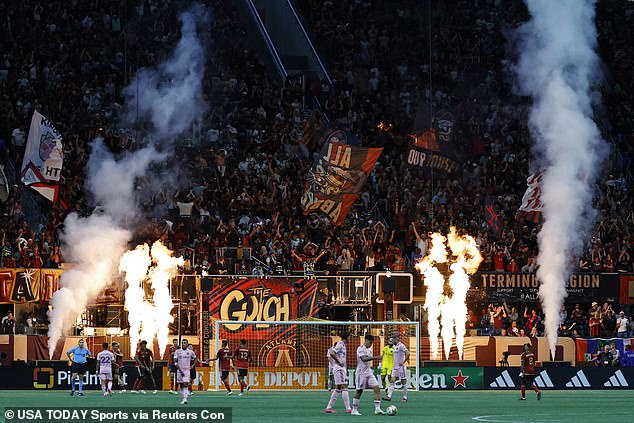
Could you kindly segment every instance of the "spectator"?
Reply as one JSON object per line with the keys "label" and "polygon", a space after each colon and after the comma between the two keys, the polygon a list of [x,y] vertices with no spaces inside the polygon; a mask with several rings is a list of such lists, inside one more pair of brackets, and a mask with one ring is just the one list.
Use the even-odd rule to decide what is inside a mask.
{"label": "spectator", "polygon": [[613,359],[610,349],[610,345],[605,345],[603,349],[604,350],[599,351],[593,358],[593,361],[597,362],[598,366],[603,367],[607,367],[612,365]]}
{"label": "spectator", "polygon": [[620,311],[619,316],[616,322],[616,336],[620,338],[624,338],[628,337],[628,319],[625,315],[624,311]]}
{"label": "spectator", "polygon": [[616,324],[616,320],[614,312],[610,308],[606,313],[602,319],[603,336],[609,338],[615,335]]}
{"label": "spectator", "polygon": [[15,319],[12,312],[8,311],[6,316],[3,317],[1,323],[3,329],[3,333],[8,334],[14,334],[15,330]]}
{"label": "spectator", "polygon": [[590,336],[593,338],[599,337],[600,333],[601,325],[600,320],[598,314],[598,312],[593,312],[589,320]]}

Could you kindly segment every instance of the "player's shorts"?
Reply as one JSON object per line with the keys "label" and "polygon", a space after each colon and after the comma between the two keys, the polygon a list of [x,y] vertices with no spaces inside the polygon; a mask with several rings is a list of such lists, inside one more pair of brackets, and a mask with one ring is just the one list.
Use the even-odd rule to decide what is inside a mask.
{"label": "player's shorts", "polygon": [[381,376],[390,375],[391,377],[393,369],[392,367],[385,368],[387,367],[382,367],[381,370]]}
{"label": "player's shorts", "polygon": [[237,370],[239,378],[240,377],[247,377],[248,373],[248,369],[244,368],[238,368]]}
{"label": "player's shorts", "polygon": [[151,375],[151,372],[146,369],[145,367],[138,366],[136,367],[139,377],[144,378]]}
{"label": "player's shorts", "polygon": [[189,384],[191,381],[191,372],[189,371],[183,371],[179,369],[177,369],[176,376],[176,382],[180,384],[182,383],[185,384]]}
{"label": "player's shorts", "polygon": [[112,372],[100,372],[99,375],[100,380],[103,381],[111,381],[113,380],[112,376]]}
{"label": "player's shorts", "polygon": [[190,378],[192,381],[196,379],[196,372],[195,368],[191,368],[190,371]]}
{"label": "player's shorts", "polygon": [[177,369],[176,365],[170,365],[169,368],[169,373],[172,374],[177,372]]}
{"label": "player's shorts", "polygon": [[406,379],[406,377],[405,366],[400,366],[398,367],[394,367],[392,370],[391,375],[393,378],[400,379]]}
{"label": "player's shorts", "polygon": [[87,364],[85,363],[79,363],[73,362],[71,368],[71,373],[75,373],[80,374],[82,375],[86,373],[87,369]]}
{"label": "player's shorts", "polygon": [[347,372],[343,369],[337,369],[333,370],[334,381],[335,385],[347,385],[348,383]]}
{"label": "player's shorts", "polygon": [[357,390],[369,389],[373,389],[374,387],[379,386],[378,382],[374,374],[370,373],[357,373],[355,377],[356,387]]}
{"label": "player's shorts", "polygon": [[229,376],[229,370],[221,370],[221,380],[226,380]]}
{"label": "player's shorts", "polygon": [[534,378],[535,378],[534,374],[524,374],[522,377],[522,385],[520,386],[528,387],[532,386],[534,382]]}

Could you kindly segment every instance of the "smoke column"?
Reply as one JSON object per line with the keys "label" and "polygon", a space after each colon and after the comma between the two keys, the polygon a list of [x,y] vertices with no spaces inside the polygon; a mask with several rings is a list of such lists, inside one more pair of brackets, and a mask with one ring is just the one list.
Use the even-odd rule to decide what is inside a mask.
{"label": "smoke column", "polygon": [[140,132],[138,138],[144,140],[144,147],[119,157],[113,156],[99,138],[93,142],[87,169],[86,188],[95,204],[102,206],[105,213],[82,218],[73,212],[66,218],[62,238],[62,247],[65,260],[73,264],[73,268],[63,273],[60,279],[60,289],[54,293],[50,303],[53,309],[49,311],[49,356],[52,357],[57,342],[70,330],[76,319],[117,274],[120,259],[126,250],[132,235],[131,230],[138,221],[137,192],[134,186],[140,176],[148,176],[151,163],[166,160],[177,136],[190,130],[208,108],[203,98],[203,81],[205,66],[205,52],[202,31],[209,29],[210,13],[202,5],[194,5],[179,16],[181,24],[181,39],[165,62],[152,69],[141,69],[130,85],[123,93],[126,100],[123,120],[126,125],[134,124],[147,129]]}
{"label": "smoke column", "polygon": [[519,56],[515,69],[521,94],[531,96],[534,101],[529,116],[529,126],[534,143],[534,153],[538,163],[544,170],[542,197],[544,223],[538,237],[539,248],[537,276],[541,283],[539,292],[545,316],[545,327],[551,353],[554,357],[559,321],[559,312],[566,295],[566,283],[571,271],[571,258],[580,252],[595,218],[592,202],[593,189],[598,172],[607,150],[598,128],[592,119],[593,114],[591,101],[593,84],[597,83],[599,59],[595,51],[597,43],[597,32],[594,24],[595,0],[525,0],[532,18],[516,31]]}

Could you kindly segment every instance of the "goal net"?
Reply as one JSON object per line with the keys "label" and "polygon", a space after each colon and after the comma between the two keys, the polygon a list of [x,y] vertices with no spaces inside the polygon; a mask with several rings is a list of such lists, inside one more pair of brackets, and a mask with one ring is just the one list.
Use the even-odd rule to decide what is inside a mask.
{"label": "goal net", "polygon": [[[214,334],[211,354],[214,358],[221,347],[222,340],[227,340],[230,351],[234,353],[240,342],[244,338],[251,357],[246,383],[253,389],[281,390],[306,389],[317,390],[327,388],[329,379],[327,352],[340,338],[341,333],[346,332],[350,334],[347,346],[347,361],[349,389],[355,389],[356,351],[366,334],[374,334],[375,340],[371,351],[378,356],[390,336],[399,335],[402,343],[408,348],[410,355],[407,370],[409,389],[417,390],[420,358],[420,331],[418,322],[344,322],[313,320],[301,321],[228,321],[216,320],[214,324]],[[221,386],[219,361],[212,361],[215,371],[210,381],[210,388],[218,390]],[[385,387],[385,376],[381,377],[380,360],[375,360],[372,364],[381,388]],[[229,374],[229,382],[232,387],[239,386],[237,370],[233,367]]]}

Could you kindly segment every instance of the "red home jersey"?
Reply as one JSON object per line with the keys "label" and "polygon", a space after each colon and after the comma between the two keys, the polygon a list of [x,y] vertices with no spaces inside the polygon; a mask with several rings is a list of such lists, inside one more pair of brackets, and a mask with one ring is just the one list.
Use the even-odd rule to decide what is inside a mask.
{"label": "red home jersey", "polygon": [[115,355],[114,367],[117,368],[117,367],[122,368],[123,366],[123,354],[119,351],[115,352],[113,351]]}
{"label": "red home jersey", "polygon": [[239,347],[235,350],[234,356],[234,360],[236,368],[245,369],[249,369],[249,361],[251,357],[249,350],[247,348]]}
{"label": "red home jersey", "polygon": [[231,370],[231,365],[230,363],[231,353],[228,347],[223,349],[221,348],[217,353],[217,357],[219,361],[220,365],[220,370],[224,370],[227,371]]}
{"label": "red home jersey", "polygon": [[521,360],[523,367],[523,373],[527,375],[534,375],[535,367],[535,360],[534,356],[532,352],[523,352],[521,356]]}
{"label": "red home jersey", "polygon": [[169,352],[168,363],[169,366],[175,366],[175,356],[177,348],[172,345],[170,348]]}
{"label": "red home jersey", "polygon": [[137,358],[138,362],[136,364],[138,368],[139,364],[148,367],[151,365],[151,360],[153,355],[152,351],[146,348],[145,350],[138,349],[137,352]]}

